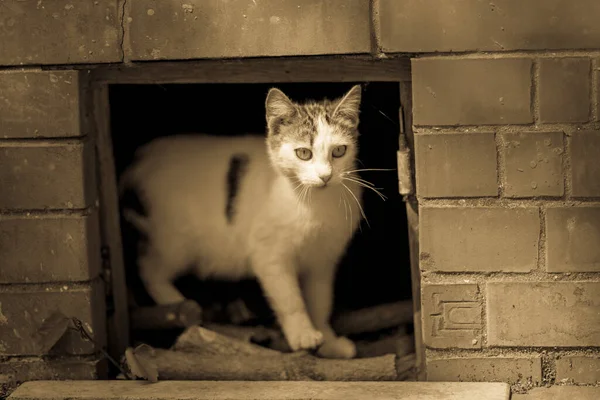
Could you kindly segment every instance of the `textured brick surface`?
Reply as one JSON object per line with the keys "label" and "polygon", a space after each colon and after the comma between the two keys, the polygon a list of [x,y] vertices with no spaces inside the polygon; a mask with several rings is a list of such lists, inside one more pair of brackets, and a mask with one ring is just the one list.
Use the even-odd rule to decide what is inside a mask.
{"label": "textured brick surface", "polygon": [[23,283],[65,281],[82,281],[89,280],[97,276],[100,269],[100,243],[98,217],[95,213],[86,217],[74,215],[67,217],[28,218],[5,216],[0,216],[0,259],[2,259],[2,268],[0,268],[0,283]]}
{"label": "textured brick surface", "polygon": [[584,207],[549,208],[546,213],[546,264],[548,272],[600,272],[600,224],[600,207],[588,206]]}
{"label": "textured brick surface", "polygon": [[540,121],[548,123],[571,122],[584,122],[589,121],[590,113],[590,75],[591,63],[589,58],[565,58],[561,59],[539,59],[539,93]]}
{"label": "textured brick surface", "polygon": [[572,134],[571,142],[570,155],[572,170],[572,194],[576,197],[600,197],[600,161],[600,132],[596,131],[577,131]]}
{"label": "textured brick surface", "polygon": [[79,94],[78,73],[74,71],[43,71],[28,72],[11,71],[7,72],[0,72],[0,136],[4,138],[18,138],[80,136],[79,111]]}
{"label": "textured brick surface", "polygon": [[428,360],[427,365],[427,377],[429,381],[472,381],[495,382],[506,382],[512,384],[519,382],[526,382],[529,378],[534,383],[542,381],[541,357],[536,356],[526,358],[497,357],[481,358],[464,358],[436,359]]}
{"label": "textured brick surface", "polygon": [[514,198],[540,196],[562,196],[564,192],[564,180],[562,172],[562,159],[564,151],[562,132],[529,132],[525,133],[509,133],[503,135],[503,150],[505,162],[505,196]]}
{"label": "textured brick surface", "polygon": [[431,134],[415,136],[415,151],[417,194],[423,197],[469,197],[494,196],[498,195],[496,152],[496,145],[493,133],[475,133],[471,134]]}
{"label": "textured brick surface", "polygon": [[564,356],[557,360],[556,361],[556,381],[568,380],[578,384],[593,384],[600,383],[600,356],[595,357],[577,356]]}
{"label": "textured brick surface", "polygon": [[487,271],[528,272],[537,266],[538,242],[540,227],[539,212],[537,208],[514,208],[508,209],[487,207],[467,208],[444,208],[422,207],[420,211],[420,266],[422,270],[452,271],[456,272],[475,271]]}
{"label": "textured brick surface", "polygon": [[301,0],[283,1],[275,0],[223,2],[219,0],[175,0],[171,1],[149,0],[135,0],[129,2],[131,50],[131,58],[135,60],[177,59],[332,54],[355,53],[368,53],[371,47],[369,2],[361,0],[336,0],[325,2],[317,0]]}
{"label": "textured brick surface", "polygon": [[[58,288],[41,288],[24,291],[0,292],[0,356],[17,355],[42,355],[34,338],[42,322],[59,310],[67,317],[74,317],[79,318],[100,347],[106,344],[105,321],[105,311],[103,287],[99,282],[92,285],[88,285],[73,287],[66,284]],[[51,354],[91,354],[96,350],[92,343],[84,340],[78,332],[71,330],[65,334],[51,350]]]}
{"label": "textured brick surface", "polygon": [[421,58],[412,60],[413,100],[414,125],[435,125],[518,124],[531,123],[533,119],[530,106],[531,98],[531,75],[532,61],[528,59],[513,58],[509,59],[442,59]]}
{"label": "textured brick surface", "polygon": [[489,51],[549,49],[581,49],[598,48],[600,41],[600,27],[595,19],[600,12],[600,3],[594,0],[585,0],[574,2],[568,2],[561,0],[545,0],[542,7],[539,2],[516,0],[497,0],[493,2],[487,2],[476,0],[438,0],[426,2],[418,0],[380,0],[381,31],[383,50],[390,52],[404,52],[465,51],[484,50]]}
{"label": "textured brick surface", "polygon": [[0,209],[33,209],[56,208],[83,208],[94,202],[95,174],[93,168],[93,149],[90,144],[74,143],[70,144],[54,143],[41,144],[33,143],[26,146],[8,146],[0,147]]}
{"label": "textured brick surface", "polygon": [[526,394],[514,394],[511,396],[511,400],[597,400],[600,396],[600,387],[588,387],[566,386],[551,386],[553,387],[535,388],[533,389]]}
{"label": "textured brick surface", "polygon": [[474,284],[458,284],[436,285],[426,284],[422,286],[422,309],[424,344],[429,347],[438,348],[481,348],[482,312],[482,304],[479,298],[479,287]]}
{"label": "textured brick surface", "polygon": [[120,53],[120,31],[118,0],[86,1],[53,0],[51,1],[12,1],[2,2],[0,16],[0,65],[27,65],[119,62],[121,58]]}
{"label": "textured brick surface", "polygon": [[490,346],[545,346],[560,347],[583,346],[600,346],[600,282],[566,282],[487,282],[487,326],[488,332],[487,341]]}
{"label": "textured brick surface", "polygon": [[101,361],[72,358],[50,359],[50,360],[34,357],[19,357],[0,362],[0,375],[6,375],[9,381],[14,382],[20,382],[38,380],[90,380],[97,379],[102,376],[106,367],[106,361]]}

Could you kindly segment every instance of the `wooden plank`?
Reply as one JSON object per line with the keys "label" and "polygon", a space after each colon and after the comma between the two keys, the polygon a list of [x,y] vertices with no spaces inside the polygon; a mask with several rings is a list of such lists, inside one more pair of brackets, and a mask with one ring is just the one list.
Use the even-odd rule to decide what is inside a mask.
{"label": "wooden plank", "polygon": [[120,224],[116,173],[114,163],[112,141],[110,129],[110,111],[107,85],[94,85],[91,90],[93,115],[93,126],[96,138],[97,165],[100,205],[102,245],[109,249],[108,260],[110,264],[110,271],[111,289],[114,306],[114,314],[107,319],[109,339],[109,350],[113,358],[120,359],[129,344],[129,326],[128,303]]}
{"label": "wooden plank", "polygon": [[170,62],[154,62],[123,64],[93,69],[90,74],[92,81],[113,84],[156,84],[179,83],[260,83],[283,82],[357,82],[380,81],[410,81],[410,58],[377,59],[358,57],[329,57],[285,58],[267,58],[224,60],[203,60]]}
{"label": "wooden plank", "polygon": [[25,383],[14,391],[8,400],[81,400],[225,400],[359,400],[368,399],[405,400],[509,400],[510,392],[509,384],[504,383],[454,382],[340,382],[294,381],[288,382],[274,381],[270,382],[262,381],[249,382],[239,381],[161,381],[151,384],[141,381],[39,381]]}

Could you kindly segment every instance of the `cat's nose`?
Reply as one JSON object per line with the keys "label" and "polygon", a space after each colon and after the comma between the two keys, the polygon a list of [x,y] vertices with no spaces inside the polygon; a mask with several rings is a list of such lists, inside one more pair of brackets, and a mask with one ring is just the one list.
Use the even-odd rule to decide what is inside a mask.
{"label": "cat's nose", "polygon": [[322,174],[324,175],[319,175],[319,177],[325,184],[331,179],[332,175],[330,174]]}

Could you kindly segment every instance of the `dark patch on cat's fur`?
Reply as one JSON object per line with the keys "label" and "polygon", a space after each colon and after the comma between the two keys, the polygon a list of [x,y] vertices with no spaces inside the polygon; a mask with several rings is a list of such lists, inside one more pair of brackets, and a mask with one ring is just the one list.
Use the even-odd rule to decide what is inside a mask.
{"label": "dark patch on cat's fur", "polygon": [[235,213],[235,202],[237,194],[238,193],[241,181],[246,173],[249,162],[249,158],[247,154],[239,153],[241,154],[234,154],[230,161],[227,176],[227,200],[225,212],[228,223],[232,224]]}

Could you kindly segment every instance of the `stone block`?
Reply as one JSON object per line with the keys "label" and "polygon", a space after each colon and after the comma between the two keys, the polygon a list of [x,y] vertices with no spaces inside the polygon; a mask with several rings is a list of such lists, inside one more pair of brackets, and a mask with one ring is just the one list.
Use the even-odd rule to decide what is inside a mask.
{"label": "stone block", "polygon": [[562,170],[562,161],[564,149],[562,132],[528,132],[526,133],[508,133],[503,135],[503,146],[501,150],[504,154],[505,166],[505,196],[514,198],[544,196],[562,196],[564,192],[564,180]]}
{"label": "stone block", "polygon": [[77,71],[33,71],[25,72],[9,70],[11,71],[0,71],[0,137],[5,138],[67,137],[81,136],[79,104],[79,83]]}
{"label": "stone block", "polygon": [[83,208],[87,207],[95,202],[95,173],[93,148],[89,142],[85,143],[77,142],[72,143],[54,142],[41,143],[31,142],[21,146],[15,145],[0,145],[0,209],[22,210],[37,209],[64,209]]}
{"label": "stone block", "polygon": [[85,359],[73,358],[46,359],[39,357],[19,357],[5,360],[0,363],[0,375],[4,375],[8,377],[9,381],[15,382],[19,382],[43,380],[92,380],[102,378],[106,373],[106,360]]}
{"label": "stone block", "polygon": [[590,77],[591,63],[589,58],[559,58],[555,59],[539,59],[539,99],[540,121],[544,123],[561,123],[586,122],[590,120]]}
{"label": "stone block", "polygon": [[600,206],[583,206],[582,207],[548,208],[546,215],[546,267],[549,272],[600,272],[600,234]]}
{"label": "stone block", "polygon": [[556,360],[556,381],[560,382],[564,380],[577,384],[600,384],[600,356],[593,357],[583,356],[564,356]]}
{"label": "stone block", "polygon": [[526,394],[516,394],[512,395],[511,400],[597,400],[600,396],[600,387],[588,387],[566,386],[560,386],[556,385],[551,387],[535,388],[530,391]]}
{"label": "stone block", "polygon": [[512,385],[519,382],[526,382],[530,380],[534,383],[541,383],[542,377],[541,358],[538,356],[530,357],[503,357],[467,358],[429,359],[427,362],[427,377],[428,381],[469,381],[492,382],[506,382]]}
{"label": "stone block", "polygon": [[[81,320],[88,332],[99,346],[104,346],[106,342],[106,329],[104,289],[100,281],[90,284],[67,284],[49,287],[33,286],[27,290],[16,290],[12,291],[5,289],[0,294],[0,356],[26,356],[30,355],[41,356],[41,350],[34,338],[42,323],[55,312],[62,312],[67,318],[75,317]],[[98,350],[94,344],[83,339],[78,331],[68,330],[50,351],[50,355],[81,355],[92,354]]]}
{"label": "stone block", "polygon": [[120,9],[118,0],[88,1],[53,0],[51,1],[12,1],[4,2],[0,9],[0,65],[12,66],[21,65],[44,65],[55,64],[104,63],[121,61],[121,36]]}
{"label": "stone block", "polygon": [[420,266],[422,270],[457,272],[492,272],[497,271],[526,273],[537,267],[539,233],[540,229],[539,209],[531,207],[521,208],[467,207],[442,208],[438,207],[422,207],[420,211]]}
{"label": "stone block", "polygon": [[369,53],[371,48],[371,22],[369,2],[361,0],[335,0],[324,2],[317,0],[299,0],[285,1],[273,0],[224,2],[220,0],[132,0],[127,3],[128,8],[130,47],[129,57],[134,60],[153,60],[281,56]]}
{"label": "stone block", "polygon": [[483,327],[482,318],[482,303],[479,297],[479,287],[474,284],[424,284],[422,288],[422,305],[424,344],[429,347],[436,348],[481,348],[481,331]]}
{"label": "stone block", "polygon": [[524,58],[465,59],[417,58],[412,60],[413,115],[415,125],[487,125],[510,124],[526,124],[534,122],[531,108],[531,78],[532,60]]}
{"label": "stone block", "polygon": [[489,346],[507,346],[524,347],[528,346],[545,347],[567,347],[600,346],[600,282],[569,281],[553,282],[487,282],[487,342]]}
{"label": "stone block", "polygon": [[0,283],[28,283],[88,281],[98,276],[101,267],[100,246],[100,235],[98,215],[94,214],[85,216],[79,215],[71,215],[60,217],[38,217],[0,216],[0,257],[2,264],[0,271]]}
{"label": "stone block", "polygon": [[568,2],[560,0],[545,0],[542,7],[539,2],[516,0],[497,0],[493,2],[484,2],[477,0],[441,0],[425,2],[418,0],[380,0],[380,10],[381,40],[384,52],[427,52],[506,51],[523,50],[596,49],[600,40],[600,29],[596,16],[600,14],[600,3],[594,0],[583,0],[575,2]]}
{"label": "stone block", "polygon": [[577,131],[572,134],[570,150],[570,157],[572,172],[572,193],[573,197],[600,197],[600,161],[600,131]]}
{"label": "stone block", "polygon": [[417,194],[422,197],[470,197],[497,196],[498,192],[497,173],[497,157],[494,133],[473,133],[471,134],[435,134],[415,135],[415,151]]}

